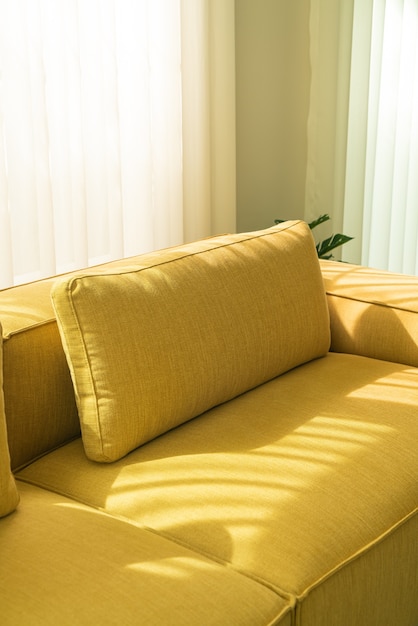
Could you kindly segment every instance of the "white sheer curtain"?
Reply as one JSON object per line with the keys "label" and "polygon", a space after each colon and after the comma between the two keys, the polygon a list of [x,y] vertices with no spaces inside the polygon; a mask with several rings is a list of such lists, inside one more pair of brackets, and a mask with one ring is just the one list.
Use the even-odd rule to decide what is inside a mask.
{"label": "white sheer curtain", "polygon": [[354,6],[351,82],[350,87],[352,98],[348,129],[348,151],[345,210],[347,226],[361,219],[361,262],[366,265],[411,274],[418,274],[418,0],[356,0]]}
{"label": "white sheer curtain", "polygon": [[0,288],[205,236],[217,231],[235,229],[235,203],[234,120],[233,0],[0,0]]}
{"label": "white sheer curtain", "polygon": [[310,112],[308,128],[308,159],[305,215],[311,219],[321,213],[330,213],[333,229],[355,237],[341,249],[344,260],[405,273],[418,275],[418,0],[311,0],[311,59],[312,71]]}

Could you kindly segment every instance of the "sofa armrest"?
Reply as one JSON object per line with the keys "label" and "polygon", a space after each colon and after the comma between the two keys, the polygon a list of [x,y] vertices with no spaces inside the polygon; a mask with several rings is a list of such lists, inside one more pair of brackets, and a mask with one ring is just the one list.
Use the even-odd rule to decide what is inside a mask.
{"label": "sofa armrest", "polygon": [[403,275],[356,265],[320,260],[329,307],[331,330],[331,351],[355,354],[409,365],[418,366],[418,277]]}

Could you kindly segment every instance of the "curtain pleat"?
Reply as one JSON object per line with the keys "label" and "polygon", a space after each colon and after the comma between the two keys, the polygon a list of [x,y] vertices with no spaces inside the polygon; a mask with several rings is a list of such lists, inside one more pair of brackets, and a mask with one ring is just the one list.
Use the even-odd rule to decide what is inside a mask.
{"label": "curtain pleat", "polygon": [[[213,92],[212,71],[233,86],[233,64],[225,58],[223,64],[212,54],[210,32],[214,27],[211,0],[23,0],[0,0],[0,288],[210,235],[213,231],[214,197],[221,192],[229,226],[235,224],[235,191],[214,189],[214,165],[228,153],[228,177],[235,178],[233,123],[219,147],[216,142],[218,121],[211,116],[214,104],[231,114],[235,107],[232,93]],[[233,41],[233,21],[229,21],[223,39]],[[221,0],[232,16],[234,0]]]}
{"label": "curtain pleat", "polygon": [[[209,21],[209,5],[203,0],[182,0],[182,27],[184,35],[182,39],[182,69],[183,75],[182,94],[184,117],[187,121],[183,129],[183,154],[185,174],[183,192],[185,219],[185,241],[198,239],[211,229],[211,173],[210,80],[210,57],[208,25]],[[200,201],[199,212],[195,208]]]}
{"label": "curtain pleat", "polygon": [[354,237],[342,250],[342,260],[403,273],[418,275],[418,0],[311,0],[311,95],[308,125],[308,155],[306,185],[305,216],[309,220],[321,213],[330,213],[333,229]]}
{"label": "curtain pleat", "polygon": [[369,266],[412,274],[418,273],[417,256],[418,234],[418,186],[417,182],[418,132],[418,5],[416,0],[356,0],[354,15],[350,93],[352,97],[348,133],[345,208],[345,227],[361,222],[361,255],[358,261]]}

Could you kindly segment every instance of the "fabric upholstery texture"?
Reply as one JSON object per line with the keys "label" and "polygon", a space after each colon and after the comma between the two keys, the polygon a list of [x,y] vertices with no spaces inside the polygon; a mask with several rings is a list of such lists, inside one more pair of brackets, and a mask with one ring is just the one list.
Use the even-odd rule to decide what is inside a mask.
{"label": "fabric upholstery texture", "polygon": [[50,290],[54,279],[45,280],[0,291],[0,317],[3,326],[4,342],[3,348],[4,364],[4,400],[6,409],[11,465],[15,469],[27,463],[48,451],[79,435],[80,428],[72,383],[61,342],[50,298]]}
{"label": "fabric upholstery texture", "polygon": [[[113,464],[98,464],[87,460],[80,440],[74,442],[40,460],[18,473],[19,478],[58,492],[143,525],[249,575],[293,599],[301,623],[316,626],[353,624],[353,605],[353,598],[364,598],[357,626],[376,624],[414,624],[418,610],[415,596],[403,581],[414,581],[418,589],[417,550],[418,456],[411,442],[418,439],[418,422],[416,414],[418,369],[353,355],[329,353],[326,357],[307,363],[165,434]],[[389,574],[395,562],[402,563],[402,569]],[[384,620],[375,622],[375,606]]]}
{"label": "fabric upholstery texture", "polygon": [[329,319],[322,279],[311,232],[304,222],[291,222],[265,231],[220,237],[182,247],[148,264],[145,257],[141,261],[142,265],[96,275],[90,272],[61,280],[54,285],[52,295],[58,323],[74,383],[86,454],[92,460],[106,462],[117,460],[133,449],[214,406],[226,401],[300,364],[324,355],[329,347]]}
{"label": "fabric upholstery texture", "polygon": [[[71,378],[49,295],[52,279],[0,292],[0,316],[3,326],[3,404],[0,367],[0,515],[0,624],[7,626],[134,624],[289,626],[418,626],[418,457],[416,453],[418,378],[418,279],[317,259],[310,230],[295,222],[259,234],[219,237],[82,271],[59,281],[75,288],[63,305],[80,347],[80,336],[88,346],[88,366],[82,371],[91,373],[99,408],[114,411],[114,423],[106,424],[105,437],[116,434],[133,444],[131,427],[113,404],[116,384],[123,384],[130,403],[142,406],[145,382],[158,374],[156,387],[145,387],[146,417],[168,432],[129,452],[114,463],[98,463],[85,457]],[[184,422],[151,413],[153,394],[163,406],[184,406],[201,415]],[[145,338],[131,363],[130,346],[113,344],[107,334],[124,336],[127,318],[129,339]],[[129,286],[118,308],[102,294],[101,281],[110,281],[114,298]],[[124,310],[134,302],[140,313],[138,330]],[[83,428],[83,437],[98,442],[98,422]],[[107,356],[120,355],[120,372],[106,371]],[[7,417],[7,433],[16,482],[11,473],[3,417]],[[328,299],[334,353],[326,353],[329,342]],[[146,275],[138,293],[132,273]],[[276,250],[269,237],[280,238],[284,249]],[[170,310],[162,295],[164,291],[174,304]],[[318,268],[322,265],[327,297]],[[82,298],[70,312],[74,296]],[[204,408],[193,394],[204,396]],[[192,336],[195,353],[186,345]],[[265,355],[252,361],[257,350]],[[226,390],[236,396],[228,402]]]}
{"label": "fabric upholstery texture", "polygon": [[[4,401],[7,418],[7,426],[11,467],[16,469],[49,451],[80,435],[80,426],[71,378],[58,330],[50,296],[51,287],[56,277],[6,289],[0,291],[0,317],[3,328],[3,355]],[[110,268],[124,267],[127,263],[138,264],[143,257],[139,256],[111,262],[94,268],[95,272],[106,271]],[[158,251],[146,257],[159,259],[166,251]]]}
{"label": "fabric upholstery texture", "polygon": [[395,274],[380,270],[330,261],[320,261],[330,312],[331,323],[332,351],[344,352],[411,365],[418,367],[418,277]]}
{"label": "fabric upholstery texture", "polygon": [[0,324],[0,517],[7,515],[14,511],[19,501],[19,497],[14,478],[11,472],[6,427],[6,421],[4,408],[3,385],[3,371],[2,328]]}
{"label": "fabric upholstery texture", "polygon": [[[411,546],[416,546],[418,534],[418,516],[416,513],[373,545],[368,547],[350,563],[336,571],[326,579],[317,581],[316,585],[297,607],[295,623],[304,626],[396,626],[400,625],[411,626],[418,624],[418,608],[417,593],[418,587],[417,556],[416,549],[411,550]],[[344,598],[344,602],[333,602],[330,608],[330,598]],[[401,564],[396,568],[392,564]]]}
{"label": "fabric upholstery texture", "polygon": [[[113,625],[193,626],[199,624],[224,626],[226,617],[228,624],[239,626],[272,626],[280,621],[280,626],[290,626],[290,604],[263,585],[174,543],[129,523],[103,514],[70,500],[21,483],[22,501],[16,513],[1,521],[0,544],[0,572],[7,572],[7,584],[0,573],[1,626],[80,626]],[[7,594],[2,593],[6,583]]]}

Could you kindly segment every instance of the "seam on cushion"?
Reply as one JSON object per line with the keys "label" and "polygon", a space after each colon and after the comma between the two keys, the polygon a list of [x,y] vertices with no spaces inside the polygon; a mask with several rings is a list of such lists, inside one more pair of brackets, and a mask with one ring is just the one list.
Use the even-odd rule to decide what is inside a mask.
{"label": "seam on cushion", "polygon": [[[221,244],[211,248],[207,248],[193,252],[186,252],[181,256],[166,260],[154,263],[151,265],[140,266],[136,267],[131,265],[120,268],[120,271],[111,271],[96,274],[94,271],[89,271],[70,276],[70,284],[84,278],[96,278],[122,275],[132,273],[139,273],[148,270],[177,262],[189,258],[213,252],[221,249],[235,246],[243,243],[276,235],[281,232],[284,232],[304,222],[300,220],[295,222],[293,221],[289,226],[276,230],[267,231],[263,231],[259,234],[255,235],[246,235],[244,232],[241,239]],[[182,247],[181,245],[168,250],[173,252]],[[191,245],[199,243],[198,241],[183,245]]]}
{"label": "seam on cushion", "polygon": [[[234,565],[230,562],[215,556],[211,553],[193,546],[186,541],[182,541],[168,533],[146,526],[142,526],[154,534],[162,537],[210,560],[224,566],[257,583],[269,589],[294,606],[297,601],[297,597],[293,594],[281,588],[267,580]],[[121,519],[127,519],[123,516],[117,516]]]}
{"label": "seam on cushion", "polygon": [[125,516],[115,513],[107,511],[104,507],[94,505],[82,498],[75,498],[72,494],[68,493],[64,490],[55,489],[25,477],[15,476],[16,480],[69,499],[74,502],[84,505],[101,512],[112,518],[120,520],[142,529],[148,531],[157,536],[161,537],[187,549],[195,554],[199,555],[213,562],[226,567],[247,578],[254,581],[277,594],[278,596],[287,601],[293,610],[299,598],[294,594],[280,588],[269,581],[236,567],[229,562],[221,559],[204,550],[198,549],[185,542],[181,541],[167,533],[159,531]]}
{"label": "seam on cushion", "polygon": [[11,331],[7,333],[3,336],[3,340],[6,341],[13,337],[21,334],[28,331],[47,325],[52,324],[57,322],[56,317],[51,317],[53,318],[48,318],[44,320],[30,324],[16,330]]}
{"label": "seam on cushion", "polygon": [[[218,245],[213,248],[207,248],[194,252],[187,252],[181,256],[146,266],[133,267],[129,266],[120,269],[122,271],[113,271],[96,274],[94,272],[78,273],[73,276],[70,275],[68,282],[64,282],[66,288],[67,300],[69,301],[72,313],[83,348],[84,359],[87,364],[90,383],[94,389],[95,401],[95,422],[97,431],[100,435],[100,450],[102,458],[102,462],[113,460],[105,454],[103,444],[103,436],[97,400],[98,395],[94,377],[92,374],[92,366],[77,313],[74,304],[72,294],[74,285],[75,285],[84,278],[92,278],[96,279],[102,277],[119,276],[133,273],[138,274],[144,271],[172,264],[182,260],[213,252],[214,251],[231,247],[250,241],[254,241],[263,238],[275,236],[279,233],[289,230],[300,224],[305,223],[301,220],[297,221],[293,221],[287,226],[278,227],[252,235],[242,234],[241,239]],[[55,302],[54,307],[56,314],[56,318],[60,328],[62,328],[61,319],[55,308]],[[67,333],[64,332],[66,345],[68,346]],[[83,435],[83,427],[82,420],[80,417],[81,431]],[[75,369],[72,361],[70,368]],[[52,299],[54,302],[54,297],[52,293]],[[318,269],[320,273],[319,264]]]}
{"label": "seam on cushion", "polygon": [[418,506],[409,513],[372,541],[353,554],[342,561],[328,572],[320,577],[313,583],[306,588],[302,594],[296,595],[296,609],[312,591],[318,587],[325,581],[343,569],[347,565],[357,560],[370,551],[377,545],[383,542],[387,538],[391,536],[395,531],[417,515],[418,511]]}
{"label": "seam on cushion", "polygon": [[407,312],[418,315],[418,310],[399,306],[392,304],[370,299],[366,299],[358,297],[337,294],[326,290],[326,295],[330,297],[336,298],[340,298],[346,300],[354,302],[360,302],[365,304],[369,304],[375,306],[379,306],[384,308]]}
{"label": "seam on cushion", "polygon": [[[81,339],[81,341],[83,348],[84,359],[87,364],[88,372],[90,383],[94,391],[95,419],[97,431],[100,433],[100,449],[103,459],[110,460],[104,453],[103,446],[103,439],[97,399],[98,395],[93,375],[92,374],[92,365],[89,358],[84,337],[79,320],[79,319],[73,304],[72,289],[73,281],[70,281],[66,286],[66,290],[67,296],[76,325],[78,334]],[[67,348],[66,353],[68,350],[68,339],[67,334],[64,330],[65,343]],[[81,434],[83,434],[83,426],[81,418],[80,421]],[[71,359],[69,365],[70,369],[74,369],[74,366]],[[57,321],[63,329],[58,313],[57,316]],[[77,392],[76,397],[79,396]]]}
{"label": "seam on cushion", "polygon": [[[12,468],[12,472],[15,474],[23,470],[42,458],[59,449],[75,441],[79,440],[81,437],[80,431],[77,435],[75,435],[45,451],[40,453],[34,457],[18,466]],[[22,482],[24,482],[21,478]]]}
{"label": "seam on cushion", "polygon": [[[52,278],[58,281],[67,277],[71,282],[79,278],[94,276],[108,276],[129,273],[133,271],[138,272],[157,267],[189,257],[200,255],[205,253],[239,244],[244,242],[258,239],[285,231],[303,222],[299,220],[286,227],[283,227],[279,230],[268,231],[258,235],[245,237],[245,233],[242,234],[242,239],[224,244],[219,245],[214,248],[209,248],[191,253],[187,253],[182,256],[166,261],[159,262],[149,266],[139,267],[134,270],[132,265],[125,267],[121,266],[120,271],[115,271],[110,268],[107,273],[104,265],[105,272],[94,274],[95,266],[89,267],[89,272],[85,272],[81,269],[70,273],[58,274]],[[23,328],[6,333],[3,337],[5,341],[13,336],[34,328],[48,324],[57,323],[57,317],[52,317],[26,326]],[[229,235],[218,235],[201,239],[201,241],[212,241],[218,237],[224,237]],[[126,258],[120,260],[128,262],[134,259],[139,259],[147,254],[145,254]],[[173,252],[182,246],[176,246],[161,250],[161,252]],[[43,281],[35,281],[26,284],[35,284],[40,283]],[[55,283],[51,282],[51,289]],[[97,268],[103,268],[100,264]],[[12,289],[15,287],[10,287],[6,289]],[[51,280],[50,277],[44,280]]]}
{"label": "seam on cushion", "polygon": [[291,626],[293,626],[295,622],[294,621],[294,606],[289,601],[289,606],[283,609],[273,620],[269,622],[266,626],[279,626],[282,622],[283,617],[285,617],[289,612],[290,614],[290,620]]}

